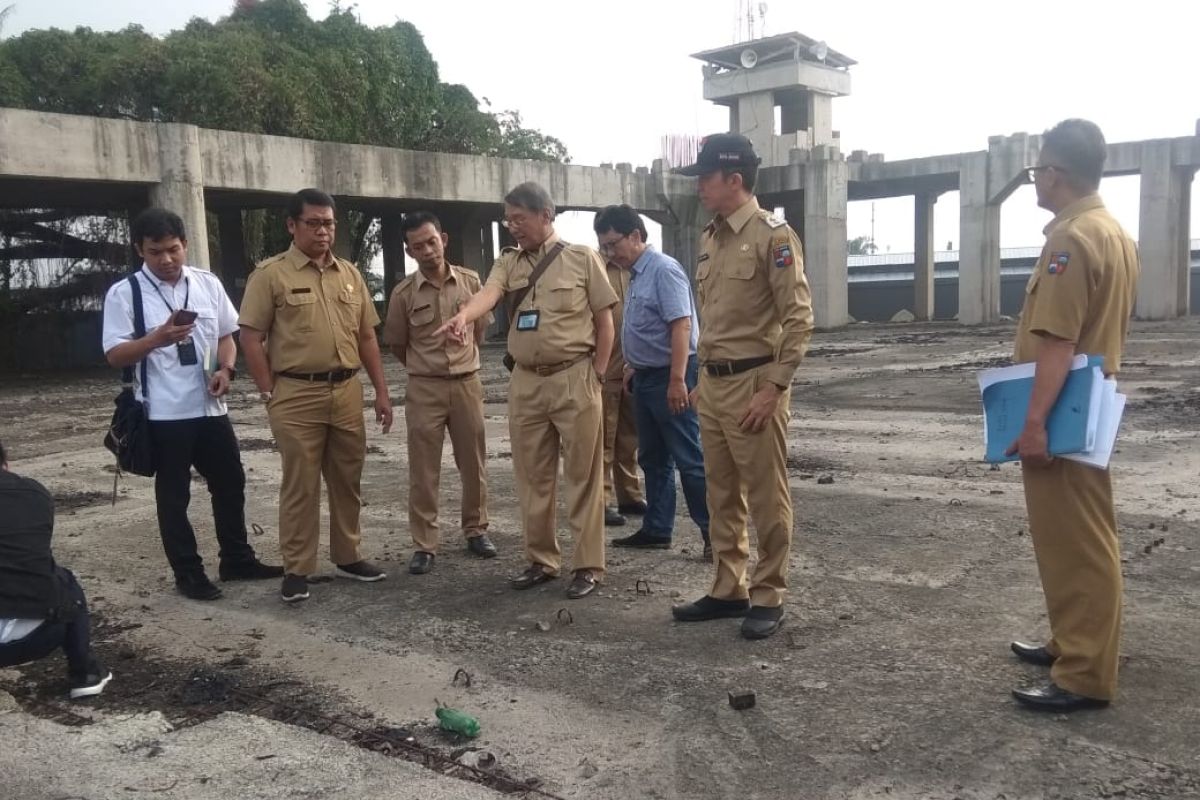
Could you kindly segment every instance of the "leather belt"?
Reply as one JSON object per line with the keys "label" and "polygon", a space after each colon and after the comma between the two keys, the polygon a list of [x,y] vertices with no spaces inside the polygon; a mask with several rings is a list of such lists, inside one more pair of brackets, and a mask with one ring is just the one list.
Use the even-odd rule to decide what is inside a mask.
{"label": "leather belt", "polygon": [[544,377],[552,375],[562,371],[592,356],[592,353],[584,353],[569,360],[550,365],[528,366],[518,364],[522,369],[533,372],[538,375]]}
{"label": "leather belt", "polygon": [[348,380],[357,374],[358,368],[352,369],[345,369],[319,373],[303,373],[279,372],[278,375],[286,378],[313,383],[339,383]]}
{"label": "leather belt", "polygon": [[422,374],[410,373],[409,377],[423,378],[427,379],[454,380],[461,380],[469,378],[476,375],[478,371],[474,371],[452,374]]}
{"label": "leather belt", "polygon": [[719,362],[707,362],[703,364],[703,368],[709,375],[718,376],[732,376],[769,363],[775,359],[772,355],[759,357]]}

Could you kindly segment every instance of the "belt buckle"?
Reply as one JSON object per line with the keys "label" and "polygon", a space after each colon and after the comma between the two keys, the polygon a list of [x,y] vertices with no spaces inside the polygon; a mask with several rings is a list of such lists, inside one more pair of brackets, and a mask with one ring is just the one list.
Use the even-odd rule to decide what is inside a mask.
{"label": "belt buckle", "polygon": [[732,362],[727,361],[725,362],[719,362],[713,365],[715,369],[715,374],[718,376],[730,376],[734,374]]}

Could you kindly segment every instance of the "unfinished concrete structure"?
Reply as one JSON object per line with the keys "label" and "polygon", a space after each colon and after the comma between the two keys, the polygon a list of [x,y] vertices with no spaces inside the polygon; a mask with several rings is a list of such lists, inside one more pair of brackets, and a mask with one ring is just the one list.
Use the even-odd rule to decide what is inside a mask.
{"label": "unfinished concrete structure", "polygon": [[[242,227],[243,210],[281,205],[298,187],[319,186],[338,198],[341,212],[353,209],[381,219],[386,291],[404,271],[399,222],[404,211],[428,207],[442,218],[451,237],[450,258],[485,273],[490,267],[505,192],[520,181],[535,180],[547,187],[561,209],[596,209],[611,203],[628,203],[662,225],[664,249],[692,269],[707,213],[700,207],[692,180],[670,174],[659,160],[652,169],[591,167],[395,149],[203,129],[196,127],[0,109],[0,208],[60,207],[91,211],[135,210],[151,202],[178,210],[191,232],[191,260],[219,271],[236,298],[249,268]],[[958,190],[960,206],[959,321],[972,325],[1000,318],[1000,205],[1024,179],[1024,167],[1036,162],[1040,137],[1022,134],[989,139],[987,150],[891,162],[858,150],[845,157],[832,121],[832,99],[849,93],[851,59],[804,35],[789,33],[696,54],[704,63],[704,96],[729,108],[731,129],[748,135],[765,158],[756,190],[764,206],[782,207],[803,240],[818,327],[836,327],[848,321],[847,202],[908,195],[914,196],[916,256],[914,311],[919,319],[933,319],[933,206],[941,194]],[[1200,135],[1109,145],[1108,174],[1141,174],[1140,244],[1144,270],[1136,307],[1139,318],[1164,319],[1188,313],[1188,237],[1190,186],[1200,162]],[[207,211],[218,221],[221,264],[209,263]]]}
{"label": "unfinished concrete structure", "polygon": [[[1000,317],[1000,215],[1002,203],[1024,180],[1024,168],[1036,163],[1041,137],[1024,133],[989,138],[987,150],[892,162],[859,150],[845,157],[832,122],[832,99],[850,93],[849,69],[856,61],[802,34],[792,32],[695,54],[704,64],[704,97],[730,108],[730,130],[750,137],[765,161],[756,191],[764,205],[782,206],[788,219],[801,232],[818,327],[834,327],[847,322],[846,219],[848,201],[913,195],[916,260],[914,311],[918,319],[933,319],[933,204],[945,192],[960,191],[959,321],[970,325],[995,321]],[[1141,174],[1140,250],[1144,269],[1135,312],[1143,319],[1165,319],[1188,314],[1190,187],[1200,163],[1200,124],[1193,136],[1109,144],[1107,175]]]}

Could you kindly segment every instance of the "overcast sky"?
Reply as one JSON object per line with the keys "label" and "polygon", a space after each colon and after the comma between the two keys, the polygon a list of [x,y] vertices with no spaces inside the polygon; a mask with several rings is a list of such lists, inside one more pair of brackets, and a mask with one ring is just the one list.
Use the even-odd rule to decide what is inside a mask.
{"label": "overcast sky", "polygon": [[[841,131],[843,151],[863,149],[894,159],[986,149],[988,135],[1041,131],[1062,118],[1081,115],[1100,124],[1110,142],[1191,135],[1200,116],[1200,77],[1195,40],[1200,27],[1200,3],[1195,0],[1120,2],[1109,0],[1016,0],[988,5],[971,0],[845,0],[822,3],[776,0],[766,5],[765,35],[800,31],[854,58],[852,95],[834,102],[834,128]],[[390,0],[359,0],[354,4],[364,23],[384,26],[401,17],[418,26],[446,81],[464,84],[498,110],[519,109],[526,124],[561,138],[577,164],[626,161],[647,166],[658,156],[663,133],[704,134],[727,128],[727,113],[701,99],[701,64],[688,54],[744,39],[745,24],[738,25],[739,0],[631,0],[487,3],[474,0],[400,3]],[[0,0],[17,6],[5,25],[6,36],[37,27],[116,29],[134,22],[157,34],[182,26],[192,15],[214,19],[230,12],[233,0],[174,0],[166,4],[132,0]],[[1006,202],[1002,222],[1003,246],[1040,246],[1047,215],[1035,207],[1031,189],[1025,186]],[[875,232],[882,251],[904,252],[912,249],[911,199],[894,199],[875,203]],[[1137,235],[1138,178],[1108,178],[1100,190],[1119,219]],[[935,240],[939,249],[959,239],[957,193],[943,195],[937,206]],[[871,202],[850,205],[849,236],[870,234]],[[577,220],[564,233],[578,242],[591,238],[587,221]],[[1200,192],[1193,190],[1192,238],[1200,238]],[[330,6],[326,0],[307,0],[311,15],[322,18]]]}

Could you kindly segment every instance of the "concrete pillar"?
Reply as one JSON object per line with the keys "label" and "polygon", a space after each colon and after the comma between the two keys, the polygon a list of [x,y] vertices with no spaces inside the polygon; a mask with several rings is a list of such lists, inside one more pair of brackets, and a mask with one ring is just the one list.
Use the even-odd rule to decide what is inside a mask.
{"label": "concrete pillar", "polygon": [[1000,315],[1000,204],[988,203],[988,155],[984,152],[965,155],[960,176],[960,201],[959,300],[958,319],[960,323],[971,325],[996,322]]}
{"label": "concrete pillar", "polygon": [[815,323],[818,328],[831,328],[846,325],[848,317],[847,218],[848,186],[848,165],[836,148],[825,145],[813,148],[805,173],[804,206],[804,241],[805,269],[812,293]]}
{"label": "concrete pillar", "polygon": [[924,193],[914,196],[915,237],[914,272],[914,314],[917,319],[927,321],[935,318],[935,277],[934,238],[934,206],[938,196],[934,193]]}
{"label": "concrete pillar", "polygon": [[663,252],[675,258],[683,267],[694,285],[697,260],[700,253],[700,242],[703,229],[711,217],[700,204],[697,196],[672,195],[667,199],[675,215],[674,219],[668,218],[662,221],[662,246]]}
{"label": "concrete pillar", "polygon": [[344,202],[336,199],[335,217],[337,222],[334,239],[333,252],[336,257],[352,261],[354,238],[354,233],[349,211]]}
{"label": "concrete pillar", "polygon": [[738,120],[739,128],[734,131],[745,136],[752,142],[755,152],[762,156],[765,164],[770,164],[770,157],[774,152],[775,121],[773,96],[769,91],[738,97]]}
{"label": "concrete pillar", "polygon": [[809,104],[808,122],[810,131],[810,145],[814,146],[833,143],[835,138],[832,127],[832,96],[814,92],[808,94]]}
{"label": "concrete pillar", "polygon": [[242,210],[236,209],[223,209],[217,212],[218,229],[221,257],[219,268],[222,281],[235,306],[240,304],[249,272],[252,268],[247,256],[244,235]]}
{"label": "concrete pillar", "polygon": [[150,204],[173,211],[181,217],[188,235],[189,265],[206,269],[211,268],[203,186],[203,176],[198,126],[171,123],[156,125],[161,167],[160,182],[150,188]]}
{"label": "concrete pillar", "polygon": [[1135,315],[1142,319],[1161,320],[1187,315],[1189,304],[1190,255],[1189,250],[1190,197],[1193,172],[1190,168],[1182,170],[1172,167],[1171,144],[1170,140],[1155,140],[1142,143],[1142,160],[1139,225],[1139,252],[1142,270],[1137,292]]}
{"label": "concrete pillar", "polygon": [[404,241],[401,229],[402,214],[397,213],[388,213],[381,216],[381,246],[383,261],[384,297],[389,301],[393,289],[405,276],[405,262]]}
{"label": "concrete pillar", "polygon": [[485,257],[484,248],[484,223],[479,216],[469,215],[457,229],[458,237],[461,244],[461,265],[481,273],[486,266],[490,266],[492,259]]}

